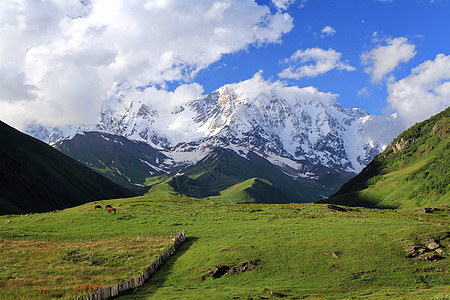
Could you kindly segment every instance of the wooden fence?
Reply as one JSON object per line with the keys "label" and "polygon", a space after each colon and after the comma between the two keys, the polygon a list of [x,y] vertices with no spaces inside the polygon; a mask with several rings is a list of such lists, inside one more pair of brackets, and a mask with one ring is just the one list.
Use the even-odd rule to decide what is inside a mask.
{"label": "wooden fence", "polygon": [[76,300],[99,300],[117,296],[122,293],[129,290],[142,286],[155,271],[172,255],[177,251],[180,246],[186,239],[184,231],[183,231],[178,234],[172,246],[168,249],[153,263],[142,272],[140,276],[129,279],[107,287],[102,287],[92,293],[82,296],[77,297]]}

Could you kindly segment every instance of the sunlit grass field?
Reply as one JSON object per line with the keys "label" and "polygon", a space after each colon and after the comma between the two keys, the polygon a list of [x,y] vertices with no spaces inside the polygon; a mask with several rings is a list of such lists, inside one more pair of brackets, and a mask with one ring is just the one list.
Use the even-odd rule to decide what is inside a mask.
{"label": "sunlit grass field", "polygon": [[[449,258],[450,230],[449,213],[423,214],[408,210],[400,211],[361,208],[357,211],[342,212],[328,209],[324,204],[224,204],[173,195],[155,187],[154,194],[128,199],[98,201],[100,205],[110,204],[118,209],[115,215],[96,209],[90,204],[51,213],[0,217],[1,256],[0,279],[0,298],[71,298],[76,291],[91,288],[139,273],[172,242],[170,234],[184,229],[189,238],[180,249],[149,281],[145,286],[122,297],[129,299],[236,299],[366,298],[448,299],[450,292]],[[406,256],[405,248],[410,245],[423,247],[431,239],[438,241],[444,253],[441,260],[432,262]],[[214,270],[220,267],[234,268],[251,262],[252,267],[242,271],[214,275]]]}

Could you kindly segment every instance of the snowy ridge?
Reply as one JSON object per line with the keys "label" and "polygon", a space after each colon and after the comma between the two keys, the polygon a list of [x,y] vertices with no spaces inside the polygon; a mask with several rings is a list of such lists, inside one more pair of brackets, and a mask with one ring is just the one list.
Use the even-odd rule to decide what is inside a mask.
{"label": "snowy ridge", "polygon": [[278,82],[272,83],[265,81],[257,74],[251,79],[234,84],[225,85],[203,98],[189,101],[183,105],[164,109],[148,99],[138,99],[121,95],[106,102],[100,117],[97,123],[91,126],[76,126],[60,128],[29,127],[28,133],[47,142],[52,142],[68,136],[81,130],[92,130],[124,136],[133,140],[143,141],[160,150],[166,155],[178,163],[192,163],[202,159],[213,147],[222,147],[232,149],[244,156],[249,151],[255,152],[281,167],[289,169],[289,173],[297,172],[297,176],[312,177],[316,176],[305,165],[312,164],[349,172],[359,172],[377,154],[385,147],[368,134],[365,127],[373,119],[368,113],[359,109],[346,109],[336,102],[337,95],[318,91],[312,87],[287,87]]}

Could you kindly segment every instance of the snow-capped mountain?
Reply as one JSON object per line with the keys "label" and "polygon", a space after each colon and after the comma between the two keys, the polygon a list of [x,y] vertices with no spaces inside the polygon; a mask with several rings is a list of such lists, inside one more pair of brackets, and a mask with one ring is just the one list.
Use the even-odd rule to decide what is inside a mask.
{"label": "snow-capped mountain", "polygon": [[377,154],[383,149],[383,145],[371,138],[366,129],[372,118],[368,113],[359,109],[346,109],[336,102],[336,94],[318,92],[314,87],[287,87],[278,82],[270,83],[256,76],[251,79],[239,83],[226,85],[200,99],[191,100],[175,107],[167,107],[153,99],[147,99],[121,94],[105,103],[100,117],[97,123],[91,126],[76,126],[60,128],[30,127],[28,133],[47,142],[52,142],[82,130],[100,131],[123,136],[135,140],[144,141],[158,149],[162,149],[175,161],[180,162],[187,161],[196,162],[208,153],[209,149],[216,147],[228,148],[243,155],[251,151],[259,154],[275,164],[284,168],[285,172],[294,176],[314,177],[313,166],[321,166],[347,172],[359,172]]}

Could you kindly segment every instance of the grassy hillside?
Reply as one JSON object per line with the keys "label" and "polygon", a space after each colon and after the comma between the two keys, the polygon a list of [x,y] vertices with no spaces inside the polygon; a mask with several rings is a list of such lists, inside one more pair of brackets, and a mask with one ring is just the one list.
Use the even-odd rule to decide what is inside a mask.
{"label": "grassy hillside", "polygon": [[65,208],[82,204],[93,200],[133,196],[132,192],[114,183],[49,146],[16,130],[0,121],[0,214],[18,213],[41,212]]}
{"label": "grassy hillside", "polygon": [[232,186],[220,192],[220,195],[208,197],[207,199],[215,202],[230,203],[236,203],[240,201],[240,203],[292,203],[294,199],[266,180],[257,178],[252,178]]}
{"label": "grassy hillside", "polygon": [[398,136],[385,151],[376,157],[362,172],[347,183],[335,194],[323,202],[357,206],[395,208],[417,207],[450,204],[450,107],[446,110],[421,123],[416,124]]}
{"label": "grassy hillside", "polygon": [[[103,210],[96,210],[89,204],[52,213],[34,214],[27,216],[0,216],[0,256],[6,263],[0,263],[0,299],[15,299],[19,294],[31,298],[49,298],[53,297],[72,298],[68,295],[65,283],[70,257],[77,253],[83,254],[78,266],[88,267],[97,250],[95,244],[99,240],[129,239],[145,233],[185,230],[189,238],[176,254],[152,277],[147,285],[121,299],[275,299],[322,298],[333,299],[354,298],[377,299],[394,298],[417,299],[446,299],[450,294],[449,262],[450,242],[450,211],[428,214],[400,212],[386,210],[368,209],[340,211],[326,205],[310,204],[250,204],[230,205],[167,194],[157,196],[148,195],[136,198],[100,201],[100,205],[110,204],[117,208],[117,214],[109,214]],[[72,237],[71,250],[54,245],[54,253],[45,260],[47,264],[37,264],[32,268],[25,268],[28,258],[24,253],[33,248],[32,240],[64,243],[61,237]],[[113,266],[118,259],[129,257],[123,265],[128,267],[138,254],[140,249],[132,249],[131,244],[125,253],[111,244],[108,250],[98,250],[99,262],[98,268],[107,269]],[[85,287],[92,283],[98,283],[96,270],[79,269],[77,286]],[[439,244],[440,254],[425,247],[432,240]],[[408,251],[414,246],[425,253],[409,258]],[[118,277],[125,271],[117,268],[113,276]],[[22,243],[21,249],[11,247],[18,243]],[[50,268],[60,265],[58,273]],[[83,256],[89,248],[92,254]]]}
{"label": "grassy hillside", "polygon": [[[217,148],[193,166],[188,167],[182,171],[183,176],[174,177],[170,184],[177,192],[200,198],[223,195],[215,198],[218,202],[222,199],[226,202],[243,203],[247,202],[272,203],[310,202],[320,200],[322,196],[332,192],[353,174],[345,173],[335,175],[331,180],[328,173],[318,180],[307,178],[293,178],[287,175],[279,168],[255,153],[249,152],[246,158],[238,155],[232,150]],[[267,181],[264,185],[262,180],[253,185],[252,189],[235,195],[241,197],[227,197],[228,189],[237,190],[246,185],[246,181],[253,178],[259,178]],[[272,197],[275,193],[279,193],[279,197]]]}

